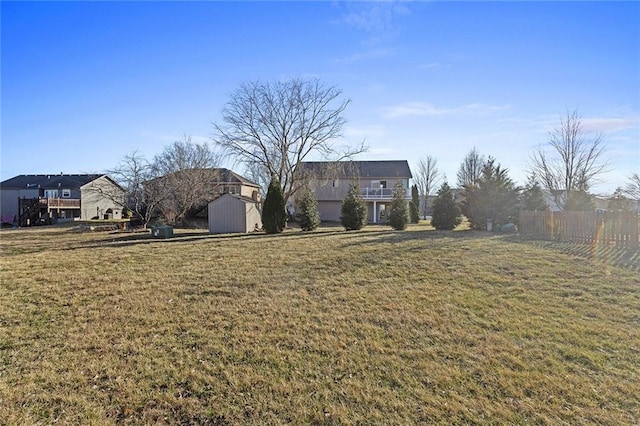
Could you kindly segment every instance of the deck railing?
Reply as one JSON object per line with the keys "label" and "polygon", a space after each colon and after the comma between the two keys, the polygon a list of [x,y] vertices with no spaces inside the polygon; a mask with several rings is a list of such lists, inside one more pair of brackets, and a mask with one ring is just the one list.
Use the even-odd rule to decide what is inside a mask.
{"label": "deck railing", "polygon": [[72,209],[76,208],[80,209],[80,199],[58,198],[46,198],[42,197],[44,198],[40,198],[40,204],[49,208]]}
{"label": "deck railing", "polygon": [[[361,194],[364,199],[392,199],[394,194],[395,188],[371,188],[367,187],[361,189]],[[405,198],[409,199],[411,198],[410,189],[404,189]]]}

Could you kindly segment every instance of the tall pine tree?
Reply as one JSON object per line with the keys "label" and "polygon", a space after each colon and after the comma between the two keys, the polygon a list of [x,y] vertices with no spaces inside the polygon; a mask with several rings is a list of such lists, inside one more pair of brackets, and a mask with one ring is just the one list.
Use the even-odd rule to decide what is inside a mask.
{"label": "tall pine tree", "polygon": [[310,190],[306,189],[303,194],[298,204],[300,226],[303,231],[311,231],[316,229],[320,223],[320,218],[317,206],[317,201],[314,195]]}
{"label": "tall pine tree", "polygon": [[393,198],[389,214],[389,225],[396,230],[402,230],[406,229],[409,221],[409,214],[407,204],[405,197],[405,191],[401,184],[397,184],[394,190]]}
{"label": "tall pine tree", "polygon": [[417,224],[420,218],[419,215],[420,200],[418,187],[415,183],[412,187],[412,200],[409,205],[409,215],[411,223]]}
{"label": "tall pine tree", "polygon": [[535,176],[536,175],[530,175],[522,193],[521,209],[525,211],[544,211],[548,209],[548,205],[545,199],[541,188]]}
{"label": "tall pine tree", "polygon": [[464,189],[464,199],[462,203],[462,211],[474,229],[486,229],[487,222],[490,218],[496,226],[517,221],[519,210],[519,190],[508,176],[508,169],[503,169],[496,163],[494,158],[489,157],[483,168],[476,185],[467,185]]}
{"label": "tall pine tree", "polygon": [[461,223],[461,212],[456,202],[453,198],[453,195],[447,182],[444,182],[441,186],[433,203],[433,210],[432,214],[431,225],[438,230],[451,230]]}
{"label": "tall pine tree", "polygon": [[360,192],[360,187],[358,183],[354,181],[351,185],[347,194],[343,200],[341,211],[342,214],[341,221],[346,230],[358,230],[365,226],[367,221],[367,206]]}
{"label": "tall pine tree", "polygon": [[282,189],[279,182],[275,176],[273,176],[269,185],[265,201],[264,202],[262,216],[263,227],[266,233],[271,234],[279,233],[283,231],[286,225],[286,218],[285,203]]}

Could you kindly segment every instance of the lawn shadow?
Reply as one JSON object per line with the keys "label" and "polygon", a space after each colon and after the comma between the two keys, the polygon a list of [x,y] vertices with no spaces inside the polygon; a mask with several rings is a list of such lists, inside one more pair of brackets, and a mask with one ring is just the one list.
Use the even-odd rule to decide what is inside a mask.
{"label": "lawn shadow", "polygon": [[[422,240],[427,241],[431,240],[452,239],[473,239],[486,238],[493,235],[485,231],[469,230],[470,229],[461,230],[447,231],[430,229],[420,230],[412,230],[398,231],[390,229],[386,230],[365,232],[352,231],[350,235],[344,237],[343,240],[347,240],[341,247],[361,246],[367,244],[393,244],[411,241]],[[376,237],[374,238],[366,238],[368,237]]]}
{"label": "lawn shadow", "polygon": [[636,248],[627,248],[617,247],[613,245],[594,244],[590,244],[571,242],[536,240],[514,235],[503,237],[505,242],[517,244],[525,244],[579,257],[595,262],[603,263],[637,272],[640,272],[640,250]]}
{"label": "lawn shadow", "polygon": [[338,235],[342,236],[341,240],[346,242],[340,246],[345,247],[384,243],[392,244],[412,240],[454,238],[481,238],[491,235],[484,231],[461,230],[455,231],[439,231],[432,229],[410,229],[403,231],[397,231],[385,226],[370,225],[360,230],[346,231],[342,226],[324,226],[314,231],[303,231],[296,227],[288,228],[283,233],[275,234],[268,234],[261,232],[242,234],[238,233],[230,234],[210,234],[206,231],[177,231],[172,237],[166,238],[153,237],[150,232],[118,233],[109,234],[104,238],[63,248],[67,250],[72,250],[90,248],[103,248],[107,247],[122,248],[139,245],[160,244],[170,244],[208,241],[213,242],[251,240],[262,242],[278,239],[296,240],[326,238]]}
{"label": "lawn shadow", "polygon": [[231,241],[250,240],[263,241],[275,239],[293,239],[324,238],[339,234],[343,234],[347,231],[330,228],[329,230],[312,231],[308,232],[294,229],[278,234],[268,234],[260,232],[249,233],[219,234],[211,234],[201,231],[175,233],[174,236],[167,238],[161,238],[155,237],[149,233],[117,234],[110,234],[107,238],[66,248],[69,250],[90,248],[96,248],[115,247],[122,248],[139,245],[160,244],[172,244],[205,241]]}

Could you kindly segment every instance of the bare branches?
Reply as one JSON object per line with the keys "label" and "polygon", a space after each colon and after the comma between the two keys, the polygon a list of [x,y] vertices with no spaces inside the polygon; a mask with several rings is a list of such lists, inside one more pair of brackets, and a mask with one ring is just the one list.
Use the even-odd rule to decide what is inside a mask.
{"label": "bare branches", "polygon": [[170,223],[183,220],[191,210],[200,209],[216,197],[220,183],[218,178],[219,172],[216,168],[220,164],[221,155],[211,150],[207,143],[200,144],[192,142],[191,137],[185,135],[182,141],[177,141],[165,148],[163,152],[155,157],[152,167],[157,178],[147,184],[147,186],[153,186],[160,191],[165,187],[166,193],[159,205],[161,211],[166,220]]}
{"label": "bare branches", "polygon": [[559,126],[550,132],[548,143],[551,153],[546,152],[543,147],[539,147],[531,156],[531,171],[539,177],[544,187],[551,192],[555,202],[563,210],[571,192],[587,192],[591,186],[597,182],[598,177],[607,171],[608,162],[603,158],[605,151],[604,141],[601,133],[593,135],[588,134],[583,130],[582,120],[577,111],[569,112],[560,122]]}
{"label": "bare branches", "polygon": [[637,201],[640,201],[640,173],[633,173],[629,178],[629,182],[625,188],[624,192],[631,198]]}
{"label": "bare branches", "polygon": [[414,179],[418,188],[420,197],[423,200],[422,205],[422,216],[426,217],[430,208],[429,203],[429,195],[431,194],[432,190],[436,188],[440,180],[440,174],[437,165],[437,160],[429,155],[427,157],[421,158],[418,162],[416,175]]}
{"label": "bare branches", "polygon": [[283,187],[286,200],[300,188],[295,173],[300,163],[312,153],[319,153],[323,158],[336,157],[343,160],[366,150],[363,146],[353,148],[335,146],[334,141],[342,136],[342,129],[346,121],[343,114],[350,101],[341,99],[342,92],[335,87],[323,85],[319,80],[293,79],[272,83],[251,82],[241,85],[225,106],[222,113],[223,125],[214,123],[215,141],[226,153],[253,170],[260,170],[277,177]]}
{"label": "bare branches", "polygon": [[117,167],[108,171],[109,175],[124,188],[125,192],[124,207],[126,207],[143,220],[145,228],[152,217],[153,212],[160,202],[164,200],[167,193],[164,187],[160,187],[146,186],[145,183],[157,177],[155,173],[155,168],[138,152],[135,151],[130,154],[126,155]]}
{"label": "bare branches", "polygon": [[484,157],[480,155],[478,150],[474,147],[465,157],[459,168],[457,174],[458,184],[460,187],[471,186],[476,186],[480,179],[485,162]]}

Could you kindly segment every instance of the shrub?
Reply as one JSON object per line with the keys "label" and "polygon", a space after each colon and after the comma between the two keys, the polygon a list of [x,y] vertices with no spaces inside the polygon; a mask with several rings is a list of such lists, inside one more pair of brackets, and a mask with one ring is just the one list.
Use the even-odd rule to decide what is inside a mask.
{"label": "shrub", "polygon": [[438,192],[433,204],[433,211],[431,223],[437,230],[451,230],[461,223],[461,215],[460,210],[453,198],[449,185],[445,182],[444,182]]}
{"label": "shrub", "polygon": [[303,231],[311,231],[316,229],[320,223],[320,218],[317,207],[317,201],[312,191],[306,190],[302,196],[298,204],[300,226]]}
{"label": "shrub", "polygon": [[467,217],[473,229],[486,229],[488,220],[492,219],[495,226],[518,221],[520,195],[518,189],[508,175],[508,169],[504,169],[490,156],[483,168],[477,184],[464,185],[464,200],[462,204],[462,213]]}
{"label": "shrub", "polygon": [[266,233],[273,234],[282,232],[286,225],[286,220],[285,203],[282,189],[278,180],[274,177],[272,177],[263,206],[262,217],[263,227]]}
{"label": "shrub", "polygon": [[404,192],[404,188],[400,185],[397,185],[394,190],[393,198],[389,214],[389,225],[396,230],[405,230],[409,221],[409,214]]}
{"label": "shrub", "polygon": [[535,175],[530,175],[521,196],[521,209],[525,211],[543,211],[547,210],[548,206],[540,186],[535,177]]}
{"label": "shrub", "polygon": [[351,185],[347,194],[343,200],[341,211],[341,221],[346,230],[358,230],[366,225],[367,217],[367,206],[360,193],[360,188],[358,183],[354,181]]}
{"label": "shrub", "polygon": [[411,223],[415,224],[419,223],[420,218],[419,213],[419,209],[417,205],[412,201],[409,204],[409,214]]}

